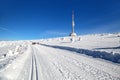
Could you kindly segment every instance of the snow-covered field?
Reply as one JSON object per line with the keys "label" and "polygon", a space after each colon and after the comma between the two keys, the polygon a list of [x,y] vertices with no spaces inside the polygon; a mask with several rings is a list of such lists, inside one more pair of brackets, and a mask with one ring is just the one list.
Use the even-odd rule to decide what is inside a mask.
{"label": "snow-covered field", "polygon": [[120,33],[116,33],[112,34],[97,34],[89,35],[79,36],[75,38],[67,37],[56,38],[46,39],[37,40],[23,41],[0,41],[0,80],[120,80]]}

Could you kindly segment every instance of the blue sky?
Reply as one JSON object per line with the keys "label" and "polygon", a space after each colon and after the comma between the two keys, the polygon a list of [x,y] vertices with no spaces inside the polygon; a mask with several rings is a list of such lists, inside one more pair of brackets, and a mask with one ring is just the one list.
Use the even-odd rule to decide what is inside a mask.
{"label": "blue sky", "polygon": [[75,32],[79,35],[87,34],[104,33],[120,32],[120,0],[0,0],[0,40],[20,40],[37,39],[54,37],[68,36],[71,31],[71,18],[72,10],[74,10],[75,14]]}

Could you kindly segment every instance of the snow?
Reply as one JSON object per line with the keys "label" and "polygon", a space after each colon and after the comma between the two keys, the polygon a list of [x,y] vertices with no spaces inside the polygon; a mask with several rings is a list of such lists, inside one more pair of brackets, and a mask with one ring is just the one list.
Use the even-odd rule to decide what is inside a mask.
{"label": "snow", "polygon": [[[96,50],[103,51],[111,52],[120,53],[120,47],[119,49],[120,45],[120,33],[116,34],[99,34],[89,35],[79,36],[77,37],[75,42],[73,42],[75,43],[71,42],[71,38],[70,37],[58,38],[52,39],[52,41],[50,41],[51,39],[46,40],[42,41],[43,44],[54,45],[71,47],[78,48],[87,49],[94,50],[92,49]],[[58,39],[61,39],[59,42]],[[118,46],[118,49],[113,49],[116,48],[117,48]]]}
{"label": "snow", "polygon": [[[120,80],[120,33],[115,33],[111,34],[96,34],[79,36],[73,39],[70,37],[65,37],[55,38],[36,40],[29,40],[23,41],[25,40],[17,41],[0,41],[0,80]],[[31,43],[36,43],[34,44]]]}

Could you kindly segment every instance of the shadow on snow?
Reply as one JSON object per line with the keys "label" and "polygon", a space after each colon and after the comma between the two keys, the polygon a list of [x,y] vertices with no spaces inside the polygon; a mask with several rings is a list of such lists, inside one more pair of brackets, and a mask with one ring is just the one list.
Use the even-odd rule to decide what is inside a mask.
{"label": "shadow on snow", "polygon": [[116,47],[112,47],[100,48],[94,48],[97,49],[120,49],[120,46]]}
{"label": "shadow on snow", "polygon": [[85,55],[91,56],[95,58],[99,58],[103,59],[114,62],[115,63],[120,63],[120,54],[116,53],[114,53],[114,54],[103,51],[95,51],[84,49],[80,49],[69,47],[59,46],[55,46],[43,44],[40,44],[44,46],[51,47],[61,49],[67,50],[75,52],[82,54],[87,54]]}

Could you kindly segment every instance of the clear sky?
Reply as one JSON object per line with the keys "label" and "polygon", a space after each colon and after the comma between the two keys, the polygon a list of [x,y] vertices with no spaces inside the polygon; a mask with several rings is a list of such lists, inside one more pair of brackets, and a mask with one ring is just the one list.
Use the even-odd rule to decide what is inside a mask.
{"label": "clear sky", "polygon": [[75,32],[79,35],[87,34],[104,33],[120,32],[120,0],[0,0],[0,40],[14,40],[37,39],[54,37],[68,36],[71,31],[71,22],[72,10],[74,10],[75,14]]}

